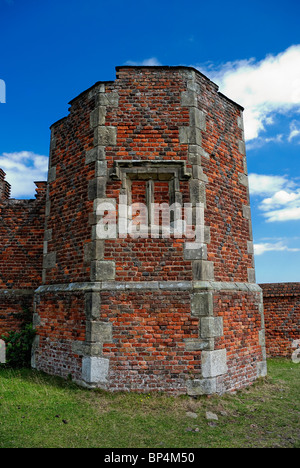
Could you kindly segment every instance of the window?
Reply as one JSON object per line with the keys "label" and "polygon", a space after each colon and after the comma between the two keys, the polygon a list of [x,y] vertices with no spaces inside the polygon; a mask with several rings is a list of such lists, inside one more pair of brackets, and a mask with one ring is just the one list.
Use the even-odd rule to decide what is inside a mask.
{"label": "window", "polygon": [[[175,161],[171,160],[161,161],[125,160],[127,161],[115,161],[111,178],[115,180],[121,180],[122,184],[120,194],[127,197],[127,205],[131,207],[131,222],[137,216],[141,224],[149,226],[161,226],[164,213],[168,211],[171,227],[176,215],[173,209],[170,212],[170,207],[175,204],[182,206],[182,194],[180,191],[180,181],[191,178],[186,169],[185,161]],[[138,208],[138,204],[147,208],[143,213],[139,212]],[[156,207],[160,204],[160,209],[157,214]]]}

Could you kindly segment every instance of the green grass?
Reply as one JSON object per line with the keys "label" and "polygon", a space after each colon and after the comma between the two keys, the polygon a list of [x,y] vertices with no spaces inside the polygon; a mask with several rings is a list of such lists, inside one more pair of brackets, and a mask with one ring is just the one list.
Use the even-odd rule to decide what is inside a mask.
{"label": "green grass", "polygon": [[[187,397],[173,397],[155,394],[147,395],[121,393],[111,394],[101,391],[83,389],[69,382],[29,370],[20,370],[0,369],[0,448],[146,448],[257,447],[300,447],[299,438],[299,383],[300,365],[288,360],[274,359],[268,361],[269,375],[252,386],[235,394],[194,399]],[[211,411],[218,415],[218,421],[211,423],[206,418],[206,411]],[[198,419],[192,419],[185,414],[189,411],[197,413]]]}

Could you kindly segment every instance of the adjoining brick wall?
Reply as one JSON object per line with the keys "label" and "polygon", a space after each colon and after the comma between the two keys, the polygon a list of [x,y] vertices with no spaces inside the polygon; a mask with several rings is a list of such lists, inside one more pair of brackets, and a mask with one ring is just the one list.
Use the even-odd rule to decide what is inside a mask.
{"label": "adjoining brick wall", "polygon": [[0,200],[0,334],[19,329],[23,323],[32,321],[34,291],[41,283],[41,279],[43,253],[44,221],[46,186],[46,182],[36,182],[36,198],[31,200],[20,200],[7,198]]}
{"label": "adjoining brick wall", "polygon": [[0,336],[11,331],[19,331],[24,324],[28,324],[32,322],[33,308],[33,302],[34,290],[4,290],[0,289]]}
{"label": "adjoining brick wall", "polygon": [[[84,297],[81,293],[77,292],[56,291],[54,297],[50,292],[42,295],[36,294],[34,307],[33,322],[34,326],[38,333],[34,343],[35,356],[32,363],[34,367],[38,366],[40,370],[50,374],[58,375],[64,378],[72,375],[73,379],[79,380],[81,377],[81,358],[74,351],[73,343],[84,342],[85,338],[85,330]],[[39,315],[35,314],[38,308]]]}
{"label": "adjoining brick wall", "polygon": [[[266,283],[260,285],[263,291],[266,338],[266,352],[269,357],[281,356],[286,357],[291,357],[296,348],[300,343],[300,283]],[[298,342],[293,349],[293,343],[298,340]]]}
{"label": "adjoining brick wall", "polygon": [[[263,314],[261,289],[255,282],[250,207],[243,127],[242,108],[218,92],[218,87],[195,69],[184,67],[118,67],[115,82],[100,82],[71,101],[70,114],[52,126],[45,226],[43,272],[42,283],[35,292],[34,321],[38,334],[34,347],[33,367],[64,376],[70,375],[81,384],[113,390],[149,391],[153,390],[194,395],[220,393],[249,385],[258,377],[266,375]],[[118,201],[125,196],[133,202],[152,200],[157,203],[189,203],[203,211],[200,227],[201,241],[181,236],[135,238],[128,236],[105,239],[98,236],[97,224],[101,218],[97,210],[99,202],[106,201],[116,213]],[[196,215],[195,208],[192,214],[195,225]]]}

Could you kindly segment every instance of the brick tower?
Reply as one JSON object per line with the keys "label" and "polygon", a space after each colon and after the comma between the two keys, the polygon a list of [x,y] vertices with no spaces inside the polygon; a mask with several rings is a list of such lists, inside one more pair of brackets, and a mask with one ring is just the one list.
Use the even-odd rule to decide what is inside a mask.
{"label": "brick tower", "polygon": [[[124,67],[117,67],[117,79],[112,82],[99,82],[70,102],[70,115],[51,126],[50,160],[47,195],[43,271],[43,284],[36,290],[34,323],[39,333],[34,345],[33,366],[48,373],[71,377],[82,385],[112,390],[126,390],[147,392],[152,390],[195,395],[219,393],[244,387],[266,373],[263,309],[261,289],[255,282],[248,183],[243,126],[242,107],[218,92],[218,87],[196,69],[185,67]],[[116,219],[121,219],[120,198],[125,196],[128,204],[142,203],[147,207],[154,203],[189,207],[197,239],[192,239],[170,228],[168,236],[159,228],[154,235],[121,235],[120,222],[113,234],[105,238],[99,234],[98,227],[112,206]],[[202,210],[201,223],[196,224],[197,214]],[[148,212],[144,225],[149,225],[151,216]],[[133,223],[132,213],[125,223]],[[108,209],[99,212],[103,203]]]}

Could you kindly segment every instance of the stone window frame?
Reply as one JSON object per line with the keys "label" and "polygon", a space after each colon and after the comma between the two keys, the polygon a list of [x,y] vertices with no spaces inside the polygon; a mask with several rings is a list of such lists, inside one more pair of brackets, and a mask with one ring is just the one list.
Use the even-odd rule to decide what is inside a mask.
{"label": "stone window frame", "polygon": [[187,181],[192,177],[186,166],[186,161],[162,160],[115,160],[113,169],[110,177],[114,180],[120,180],[122,184],[121,186],[120,195],[127,195],[128,204],[132,204],[132,194],[131,189],[133,181],[146,181],[146,203],[148,210],[148,224],[151,225],[152,221],[152,211],[149,204],[154,203],[154,181],[169,182],[169,204],[178,203],[182,206],[182,194],[180,190],[180,181]]}

